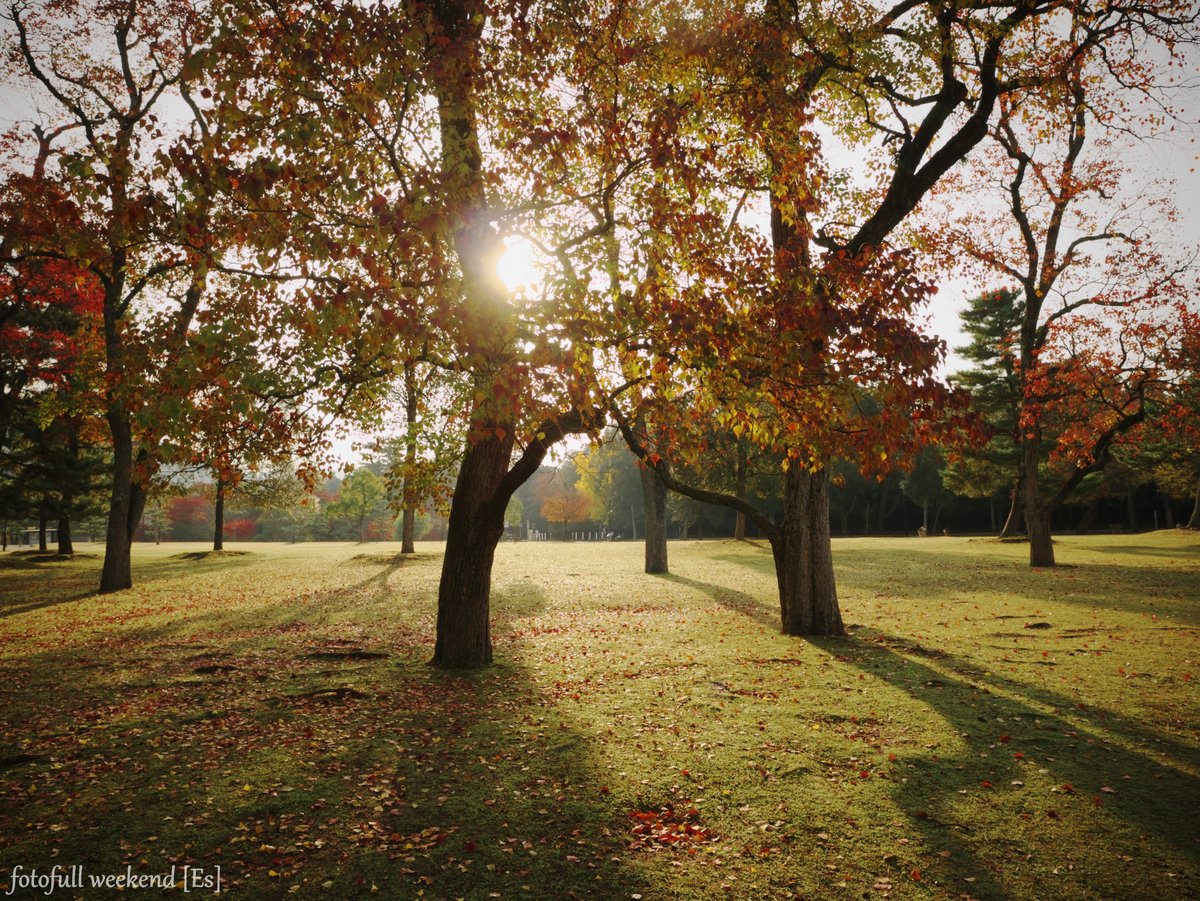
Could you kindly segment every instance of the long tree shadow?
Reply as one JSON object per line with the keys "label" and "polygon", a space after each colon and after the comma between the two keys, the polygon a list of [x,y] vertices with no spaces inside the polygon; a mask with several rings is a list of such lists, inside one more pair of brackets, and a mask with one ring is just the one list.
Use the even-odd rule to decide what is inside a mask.
{"label": "long tree shadow", "polygon": [[[224,884],[248,897],[503,897],[624,898],[647,891],[645,879],[622,861],[628,818],[602,784],[611,779],[552,693],[506,661],[478,675],[446,674],[424,665],[429,649],[405,630],[378,636],[375,651],[349,646],[323,632],[305,633],[297,644],[266,644],[256,662],[252,621],[212,612],[179,628],[128,629],[119,641],[45,651],[10,659],[6,709],[17,715],[0,728],[0,836],[0,871],[43,857],[52,844],[56,860],[85,867],[86,872],[158,872],[177,864],[222,869]],[[200,626],[210,635],[203,645],[180,639]],[[316,609],[307,601],[285,617],[290,621]],[[339,653],[307,653],[318,640]],[[281,628],[268,622],[271,640]]]}
{"label": "long tree shadow", "polygon": [[[979,824],[963,821],[957,810],[962,794],[985,795],[988,805],[1005,805],[1005,816],[1047,823],[1073,813],[1074,823],[1085,823],[1116,850],[1144,831],[1194,861],[1196,855],[1200,757],[1194,747],[1176,743],[1125,717],[1092,709],[1084,716],[1072,699],[991,674],[956,656],[891,636],[882,636],[884,643],[856,638],[848,640],[812,639],[813,645],[905,692],[946,721],[966,745],[964,753],[936,760],[923,753],[905,759],[908,776],[895,787],[896,800],[931,847],[950,847],[946,863],[955,879],[970,880],[972,894],[996,898],[1013,897],[1003,880],[1004,859],[997,859],[994,838],[989,839],[993,849],[982,854],[975,833]],[[1124,821],[1127,836],[1112,836],[1089,820],[1101,808],[1106,815]],[[1047,794],[1030,794],[1023,783],[1038,781],[1040,772],[1054,783]],[[1009,840],[1008,857],[1013,859],[1035,852],[1018,838]],[[1154,745],[1154,755],[1130,747]],[[1028,826],[1013,833],[1029,835]]]}
{"label": "long tree shadow", "polygon": [[707,595],[720,605],[734,612],[748,617],[765,626],[776,630],[780,630],[780,619],[758,598],[750,594],[723,586],[703,582],[674,574],[658,574],[656,578],[687,587]]}

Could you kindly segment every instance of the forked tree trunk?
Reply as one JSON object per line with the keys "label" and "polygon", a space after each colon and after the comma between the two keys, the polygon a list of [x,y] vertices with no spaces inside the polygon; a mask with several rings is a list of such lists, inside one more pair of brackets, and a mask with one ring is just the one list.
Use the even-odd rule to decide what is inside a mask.
{"label": "forked tree trunk", "polygon": [[828,636],[841,635],[845,632],[840,612],[833,569],[829,525],[829,485],[827,473],[823,470],[813,474],[801,465],[793,464],[786,473],[783,522],[771,540],[776,570],[781,616],[781,629],[784,634]]}
{"label": "forked tree trunk", "polygon": [[449,520],[438,599],[437,633],[433,665],[444,669],[477,668],[490,665],[493,655],[489,620],[491,574],[496,547],[503,535],[505,503],[499,502],[496,492],[507,471],[513,445],[511,437],[503,439],[490,435],[468,449],[457,477]]}
{"label": "forked tree trunk", "polygon": [[649,574],[668,573],[667,526],[667,513],[666,509],[667,489],[655,470],[649,466],[641,466],[640,476],[645,508],[645,572]]}
{"label": "forked tree trunk", "polygon": [[225,493],[223,480],[218,477],[215,488],[214,534],[213,543],[213,551],[223,551],[224,509],[224,499]]}
{"label": "forked tree trunk", "polygon": [[58,553],[61,555],[71,555],[74,553],[72,536],[69,516],[64,515],[59,518],[57,532]]}

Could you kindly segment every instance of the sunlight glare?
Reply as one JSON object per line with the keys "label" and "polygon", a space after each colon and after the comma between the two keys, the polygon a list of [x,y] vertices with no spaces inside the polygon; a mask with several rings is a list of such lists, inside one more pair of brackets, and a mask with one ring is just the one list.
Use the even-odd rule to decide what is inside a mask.
{"label": "sunlight glare", "polygon": [[540,281],[541,273],[536,262],[536,250],[533,244],[520,236],[511,236],[505,239],[505,251],[497,263],[497,274],[510,292],[514,293],[523,292],[532,293]]}

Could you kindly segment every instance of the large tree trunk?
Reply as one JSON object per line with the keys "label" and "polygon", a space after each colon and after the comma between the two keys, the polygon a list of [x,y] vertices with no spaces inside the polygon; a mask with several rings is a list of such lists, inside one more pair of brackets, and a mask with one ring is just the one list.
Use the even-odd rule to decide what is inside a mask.
{"label": "large tree trunk", "polygon": [[1186,528],[1195,530],[1200,528],[1200,478],[1198,478],[1193,508],[1189,520]]}
{"label": "large tree trunk", "polygon": [[502,439],[490,435],[468,449],[458,475],[448,525],[444,560],[439,588],[436,644],[432,664],[442,668],[478,668],[492,663],[492,647],[489,616],[491,574],[496,546],[503,536],[505,503],[499,502],[495,494],[507,470],[512,448],[512,437]]}
{"label": "large tree trunk", "polygon": [[[478,359],[476,387],[485,405],[491,403],[493,383],[508,357],[512,312],[493,263],[504,250],[489,213],[483,155],[480,146],[476,104],[482,68],[479,45],[488,10],[480,0],[447,0],[428,7],[443,40],[432,72],[439,117],[442,174],[445,178],[454,248],[462,278],[463,353]],[[444,668],[474,668],[488,665],[493,658],[489,622],[490,578],[495,548],[503,534],[504,514],[508,498],[495,496],[506,473],[513,445],[512,424],[502,422],[500,413],[477,407],[470,423],[477,439],[467,450],[458,475],[449,520],[438,602],[437,637],[433,665]]]}
{"label": "large tree trunk", "polygon": [[651,574],[668,573],[667,526],[667,513],[666,509],[667,489],[655,470],[649,466],[641,466],[640,476],[645,508],[645,572]]}
{"label": "large tree trunk", "polygon": [[214,530],[213,551],[223,551],[224,511],[225,487],[223,481],[219,476],[216,481],[215,490]]}
{"label": "large tree trunk", "polygon": [[1030,565],[1036,567],[1050,567],[1055,566],[1055,557],[1050,525],[1050,511],[1042,510],[1032,516],[1026,516],[1026,522],[1029,534],[1030,550]]}
{"label": "large tree trunk", "polygon": [[130,554],[134,519],[132,488],[134,465],[130,422],[123,411],[110,407],[108,417],[113,443],[112,485],[106,534],[105,553],[99,590],[103,592],[123,590],[132,587]]}
{"label": "large tree trunk", "polygon": [[1033,436],[1024,438],[1021,447],[1022,472],[1020,481],[1023,491],[1024,517],[1030,545],[1030,565],[1040,567],[1055,566],[1055,559],[1050,526],[1051,510],[1040,502],[1037,472],[1040,453],[1040,437],[1036,432]]}
{"label": "large tree trunk", "polygon": [[58,554],[63,555],[72,555],[74,552],[71,532],[70,519],[68,515],[62,515],[58,521],[57,536],[58,550]]}
{"label": "large tree trunk", "polygon": [[[121,440],[114,440],[113,484],[106,536],[105,554],[99,592],[123,590],[132,587],[131,568],[131,545],[146,502],[147,494],[145,489],[133,481],[134,464],[132,450],[131,432],[125,419],[123,429],[113,426],[114,439],[119,435],[123,436]],[[116,418],[123,421],[123,414],[118,414]]]}
{"label": "large tree trunk", "polygon": [[790,635],[842,635],[845,631],[840,613],[833,570],[829,521],[829,486],[827,473],[823,470],[813,474],[801,465],[793,463],[785,477],[784,513],[782,525],[771,541],[775,562],[780,604],[782,633]]}

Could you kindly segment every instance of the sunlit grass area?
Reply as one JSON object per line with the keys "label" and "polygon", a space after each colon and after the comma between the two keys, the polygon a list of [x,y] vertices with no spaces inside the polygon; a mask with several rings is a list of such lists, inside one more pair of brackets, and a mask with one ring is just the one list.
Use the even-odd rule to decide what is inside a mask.
{"label": "sunlit grass area", "polygon": [[[70,560],[11,553],[0,557],[0,667],[5,715],[0,743],[0,893],[13,887],[13,868],[83,867],[86,875],[220,870],[222,889],[240,897],[533,898],[1180,898],[1200,896],[1200,537],[1184,532],[1060,538],[1057,570],[1029,570],[1024,546],[955,538],[834,541],[847,639],[811,641],[780,636],[769,550],[747,542],[672,543],[670,576],[644,576],[638,543],[502,544],[492,599],[497,665],[485,672],[450,674],[429,669],[441,546],[429,544],[405,559],[396,545],[237,545],[215,556],[199,545],[135,546],[135,589],[97,596],[98,547]],[[65,890],[58,897],[106,897],[103,892]]]}

